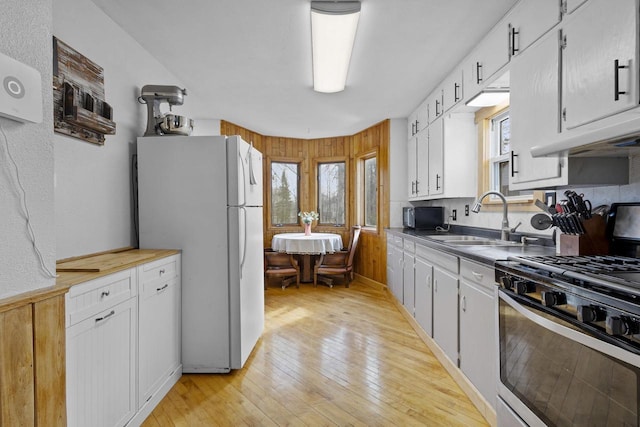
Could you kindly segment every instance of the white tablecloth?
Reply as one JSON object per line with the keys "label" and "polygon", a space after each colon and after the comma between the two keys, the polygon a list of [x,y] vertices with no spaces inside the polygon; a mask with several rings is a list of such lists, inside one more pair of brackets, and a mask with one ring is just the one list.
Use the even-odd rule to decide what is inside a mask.
{"label": "white tablecloth", "polygon": [[275,251],[293,254],[318,254],[331,253],[338,251],[342,248],[342,240],[340,235],[331,233],[312,233],[309,237],[302,233],[281,233],[273,236],[271,246]]}

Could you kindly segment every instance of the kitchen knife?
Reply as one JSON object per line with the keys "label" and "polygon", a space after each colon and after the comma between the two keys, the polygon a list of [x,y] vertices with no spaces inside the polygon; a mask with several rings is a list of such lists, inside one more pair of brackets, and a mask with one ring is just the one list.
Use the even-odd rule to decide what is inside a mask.
{"label": "kitchen knife", "polygon": [[537,198],[534,202],[535,205],[544,212],[547,213],[554,213],[550,211],[551,208],[545,204],[545,203],[538,199]]}

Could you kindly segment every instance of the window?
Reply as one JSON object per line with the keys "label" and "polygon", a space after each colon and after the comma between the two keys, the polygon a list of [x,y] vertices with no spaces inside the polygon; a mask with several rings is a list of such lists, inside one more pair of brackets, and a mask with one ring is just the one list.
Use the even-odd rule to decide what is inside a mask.
{"label": "window", "polygon": [[319,223],[341,225],[345,224],[346,198],[346,173],[345,162],[334,162],[330,163],[319,163],[317,167],[318,187],[318,208],[320,216]]}
{"label": "window", "polygon": [[492,190],[498,191],[507,196],[515,195],[509,191],[510,151],[510,123],[509,114],[508,110],[499,114],[491,119],[490,136],[490,150],[491,156],[489,160],[490,166],[490,186]]}
{"label": "window", "polygon": [[364,227],[377,229],[378,223],[378,178],[377,151],[370,151],[357,157],[356,161],[357,171],[357,194],[356,198],[357,214],[357,223]]}
{"label": "window", "polygon": [[299,163],[271,162],[271,223],[276,226],[298,224],[299,200]]}
{"label": "window", "polygon": [[364,227],[377,227],[377,191],[378,187],[377,182],[377,157],[371,157],[363,160],[364,171],[363,187],[364,201]]}

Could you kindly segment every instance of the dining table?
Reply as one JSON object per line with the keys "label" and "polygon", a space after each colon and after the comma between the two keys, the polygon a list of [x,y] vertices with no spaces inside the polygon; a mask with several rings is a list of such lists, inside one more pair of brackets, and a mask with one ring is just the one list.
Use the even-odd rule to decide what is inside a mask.
{"label": "dining table", "polygon": [[283,252],[300,256],[302,260],[301,282],[312,282],[313,278],[311,260],[312,256],[340,251],[343,247],[341,235],[334,233],[311,233],[309,236],[304,233],[281,233],[273,236],[271,246],[274,251]]}

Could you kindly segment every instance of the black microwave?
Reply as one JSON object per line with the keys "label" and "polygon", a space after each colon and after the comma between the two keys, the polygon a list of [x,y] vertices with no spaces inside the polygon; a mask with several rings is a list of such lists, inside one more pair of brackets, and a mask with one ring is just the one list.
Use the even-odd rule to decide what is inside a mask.
{"label": "black microwave", "polygon": [[418,229],[432,230],[439,226],[443,226],[444,220],[444,207],[433,207],[403,207],[403,227],[407,228]]}

